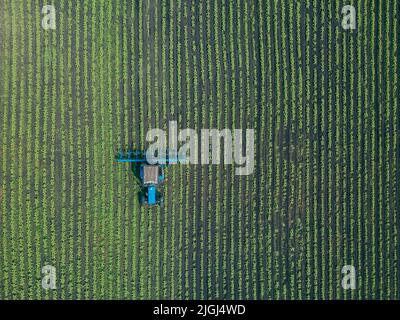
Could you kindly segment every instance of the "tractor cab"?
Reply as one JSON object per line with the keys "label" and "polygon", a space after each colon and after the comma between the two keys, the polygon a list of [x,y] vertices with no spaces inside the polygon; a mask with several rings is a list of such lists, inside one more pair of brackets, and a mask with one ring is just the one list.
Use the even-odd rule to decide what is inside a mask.
{"label": "tractor cab", "polygon": [[161,165],[157,165],[141,164],[140,169],[140,178],[143,183],[144,186],[153,185],[157,185],[163,183],[164,179],[164,170],[162,166]]}

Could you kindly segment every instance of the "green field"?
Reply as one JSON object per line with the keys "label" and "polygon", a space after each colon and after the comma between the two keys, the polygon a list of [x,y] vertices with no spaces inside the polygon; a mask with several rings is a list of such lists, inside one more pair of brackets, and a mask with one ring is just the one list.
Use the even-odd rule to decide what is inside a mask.
{"label": "green field", "polygon": [[[399,84],[400,2],[395,0],[321,1],[267,0],[159,0],[81,0],[0,0],[0,299],[367,299],[400,299],[400,127]],[[164,208],[140,206],[137,196],[139,189],[129,165],[114,164],[115,153],[121,148],[144,149],[146,132],[152,128],[166,129],[171,120],[177,120],[180,128],[255,129],[255,171],[249,176],[235,175],[233,166],[213,165],[178,165],[166,169],[165,204]],[[354,4],[357,11],[357,30],[344,30],[341,25],[343,5]],[[358,284],[355,290],[344,290],[341,285],[343,265],[354,265]],[[56,30],[43,30],[41,9],[47,3],[56,7]],[[41,268],[46,265],[57,267],[56,290],[43,290]]]}

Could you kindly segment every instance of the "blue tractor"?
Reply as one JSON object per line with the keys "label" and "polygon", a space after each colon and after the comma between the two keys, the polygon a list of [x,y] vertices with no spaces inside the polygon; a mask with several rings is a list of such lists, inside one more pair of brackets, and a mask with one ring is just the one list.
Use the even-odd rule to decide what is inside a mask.
{"label": "blue tractor", "polygon": [[141,151],[130,151],[126,152],[120,151],[116,158],[116,161],[122,163],[132,163],[133,165],[134,172],[138,172],[138,178],[140,179],[141,191],[139,194],[140,203],[151,206],[158,205],[163,206],[164,202],[163,196],[160,190],[160,188],[165,180],[164,169],[170,164],[174,164],[178,162],[179,156],[169,157],[167,151],[166,158],[161,160],[156,164],[151,164],[147,161],[146,154]]}
{"label": "blue tractor", "polygon": [[161,193],[157,188],[161,186],[164,181],[164,165],[151,165],[142,163],[140,166],[140,180],[142,181],[142,185],[144,189],[140,196],[140,202],[143,204],[154,205],[158,204],[163,207],[163,197]]}

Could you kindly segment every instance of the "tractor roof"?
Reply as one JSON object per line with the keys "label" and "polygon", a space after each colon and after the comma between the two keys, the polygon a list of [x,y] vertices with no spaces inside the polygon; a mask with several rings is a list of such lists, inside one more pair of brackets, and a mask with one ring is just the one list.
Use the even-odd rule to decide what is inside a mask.
{"label": "tractor roof", "polygon": [[144,165],[144,172],[143,183],[146,184],[158,184],[159,170],[159,166],[155,165]]}

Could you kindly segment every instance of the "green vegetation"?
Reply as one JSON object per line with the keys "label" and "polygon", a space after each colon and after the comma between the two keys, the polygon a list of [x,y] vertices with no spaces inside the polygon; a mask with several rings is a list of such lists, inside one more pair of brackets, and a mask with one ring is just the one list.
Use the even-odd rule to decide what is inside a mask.
{"label": "green vegetation", "polygon": [[[344,30],[341,26],[343,0],[299,1],[240,0],[192,1],[70,0],[50,1],[56,8],[56,30],[44,30],[41,25],[41,0],[0,0],[0,299],[93,299],[112,298],[135,299],[181,298],[298,299],[400,299],[399,227],[400,223],[399,22],[400,6],[397,1],[352,1],[357,11],[357,30]],[[236,176],[232,166],[175,166],[168,168],[164,207],[140,207],[133,175],[129,166],[114,165],[114,155],[119,148],[144,149],[146,130],[157,127],[165,130],[174,119],[181,128],[250,128],[255,130],[255,172],[248,176]],[[341,269],[344,265],[354,265],[357,273],[357,290],[343,290]],[[57,289],[43,290],[41,268],[51,264],[57,268]]]}

